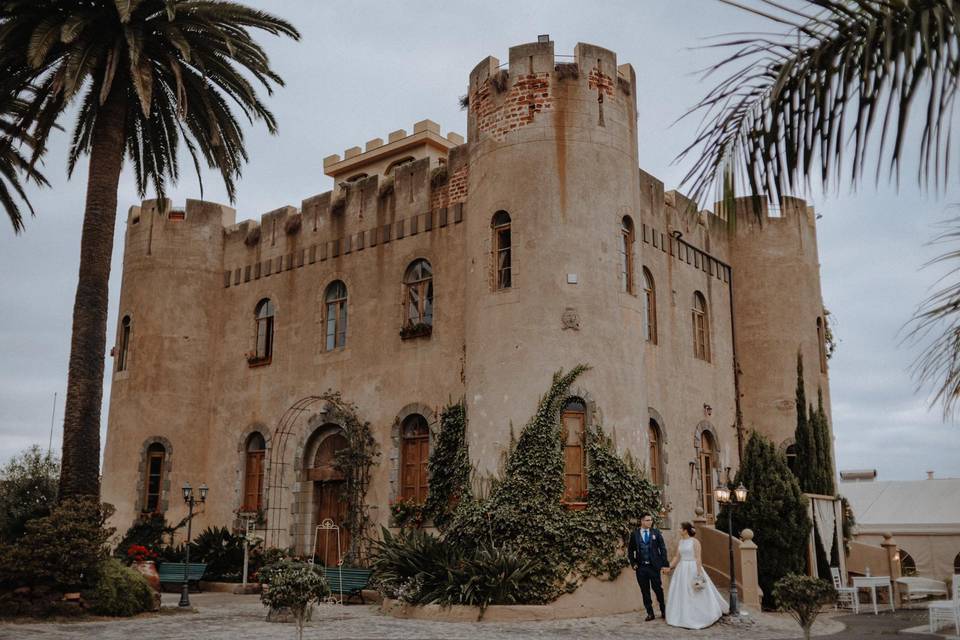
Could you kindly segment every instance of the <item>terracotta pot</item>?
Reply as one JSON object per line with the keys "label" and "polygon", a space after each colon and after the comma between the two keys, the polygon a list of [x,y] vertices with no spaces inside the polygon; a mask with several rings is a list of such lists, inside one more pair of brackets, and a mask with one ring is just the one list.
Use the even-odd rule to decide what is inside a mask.
{"label": "terracotta pot", "polygon": [[137,561],[132,564],[132,568],[138,572],[146,578],[148,583],[154,591],[160,593],[160,578],[154,561]]}

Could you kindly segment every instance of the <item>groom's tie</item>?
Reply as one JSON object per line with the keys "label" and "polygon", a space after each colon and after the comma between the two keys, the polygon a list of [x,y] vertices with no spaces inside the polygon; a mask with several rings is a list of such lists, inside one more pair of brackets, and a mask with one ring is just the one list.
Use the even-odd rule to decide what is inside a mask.
{"label": "groom's tie", "polygon": [[644,529],[643,534],[643,538],[644,544],[648,544],[649,542],[649,530]]}

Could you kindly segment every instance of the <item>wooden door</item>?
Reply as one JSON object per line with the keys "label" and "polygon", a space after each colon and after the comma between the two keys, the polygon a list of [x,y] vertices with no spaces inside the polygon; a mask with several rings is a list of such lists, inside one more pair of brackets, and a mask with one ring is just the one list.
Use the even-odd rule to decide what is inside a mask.
{"label": "wooden door", "polygon": [[350,534],[344,527],[347,514],[347,503],[341,497],[345,483],[341,481],[323,481],[314,483],[314,502],[315,524],[319,525],[326,519],[331,519],[339,528],[340,543],[339,556],[337,545],[337,531],[320,529],[316,530],[316,546],[314,551],[316,555],[316,561],[326,566],[337,566],[341,556],[348,550],[350,543]]}
{"label": "wooden door", "polygon": [[428,437],[404,438],[402,456],[403,463],[402,486],[402,496],[419,504],[424,504],[428,491],[428,476],[429,442]]}

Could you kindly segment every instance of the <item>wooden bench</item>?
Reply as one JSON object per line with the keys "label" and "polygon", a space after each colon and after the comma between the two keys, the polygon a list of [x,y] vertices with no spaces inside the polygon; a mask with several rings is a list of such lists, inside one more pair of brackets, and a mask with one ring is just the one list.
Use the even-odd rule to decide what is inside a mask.
{"label": "wooden bench", "polygon": [[362,591],[369,583],[373,572],[369,569],[342,567],[320,567],[332,592],[342,594],[348,600],[353,597],[360,597],[361,603],[365,603],[363,598]]}
{"label": "wooden bench", "polygon": [[[184,563],[166,562],[157,566],[162,591],[164,584],[176,584],[179,589],[183,582],[184,574]],[[192,583],[196,586],[197,593],[200,591],[199,583],[205,573],[206,563],[187,563],[187,577],[188,585]]]}

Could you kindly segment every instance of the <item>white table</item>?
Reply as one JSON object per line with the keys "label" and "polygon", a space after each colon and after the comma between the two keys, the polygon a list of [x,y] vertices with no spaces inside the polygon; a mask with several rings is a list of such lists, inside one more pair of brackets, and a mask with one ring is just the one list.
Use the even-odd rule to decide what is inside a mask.
{"label": "white table", "polygon": [[878,614],[877,597],[877,589],[887,588],[888,592],[888,599],[890,610],[895,611],[893,586],[890,576],[872,576],[868,577],[853,577],[853,586],[857,590],[854,594],[859,607],[859,590],[863,588],[871,591],[871,601],[873,606],[874,614]]}

